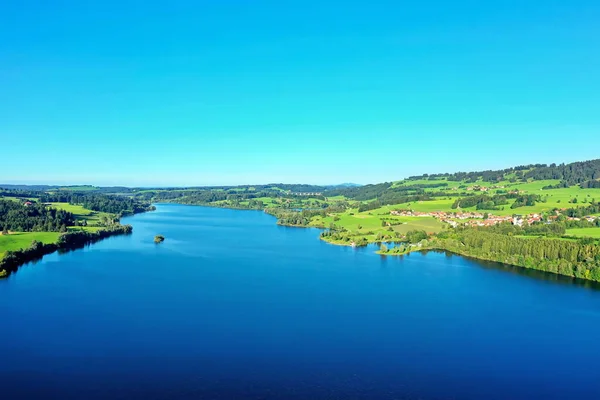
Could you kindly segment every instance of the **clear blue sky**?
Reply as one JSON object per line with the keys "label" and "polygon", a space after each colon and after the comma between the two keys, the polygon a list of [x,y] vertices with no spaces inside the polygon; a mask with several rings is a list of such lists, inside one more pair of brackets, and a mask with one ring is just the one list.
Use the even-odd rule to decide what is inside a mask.
{"label": "clear blue sky", "polygon": [[121,185],[187,185],[285,182],[321,183],[393,181],[413,174],[504,167],[533,162],[567,162],[600,157],[600,4],[597,0],[481,1],[261,1],[52,1],[2,1],[0,8],[0,182]]}

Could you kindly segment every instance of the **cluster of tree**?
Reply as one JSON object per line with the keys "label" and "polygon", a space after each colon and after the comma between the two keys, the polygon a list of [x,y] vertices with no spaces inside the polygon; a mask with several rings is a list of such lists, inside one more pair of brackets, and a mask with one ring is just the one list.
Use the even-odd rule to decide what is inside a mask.
{"label": "cluster of tree", "polygon": [[431,243],[432,247],[451,251],[460,254],[482,259],[555,273],[578,278],[600,281],[600,247],[588,241],[570,241],[540,238],[526,238],[490,232],[484,229],[467,228],[441,234]]}
{"label": "cluster of tree", "polygon": [[529,195],[519,195],[511,206],[511,209],[513,209],[525,206],[533,206],[535,205],[537,201],[542,201],[542,200],[541,196],[532,194],[527,194]]}
{"label": "cluster of tree", "polygon": [[382,217],[381,220],[382,221],[381,224],[382,227],[389,226],[396,226],[401,225],[405,222],[403,222],[400,220],[393,218],[386,217]]}
{"label": "cluster of tree", "polygon": [[403,255],[408,252],[409,252],[412,246],[403,244],[399,244],[394,246],[390,248],[386,245],[381,243],[380,247],[380,251],[379,249],[380,254],[393,255]]}
{"label": "cluster of tree", "polygon": [[515,174],[522,177],[524,171],[547,166],[544,164],[532,164],[530,165],[525,165],[508,168],[501,170],[491,170],[468,172],[445,173],[429,174],[425,174],[417,176],[411,176],[409,180],[416,180],[431,179],[429,180],[446,179],[449,181],[464,181],[473,183],[481,179],[487,182],[499,181],[505,179],[506,175]]}
{"label": "cluster of tree", "polygon": [[461,208],[467,208],[475,206],[477,210],[496,210],[500,209],[500,206],[507,205],[509,195],[492,195],[494,196],[486,195],[477,195],[458,199],[450,206],[454,209]]}
{"label": "cluster of tree", "polygon": [[281,225],[292,226],[308,226],[310,223],[312,218],[316,216],[320,216],[324,218],[331,213],[339,213],[345,211],[341,206],[331,206],[326,208],[318,209],[288,210],[290,209],[276,208],[266,209],[265,211],[274,216],[278,219],[277,223]]}
{"label": "cluster of tree", "polygon": [[565,181],[560,181],[559,183],[552,185],[546,185],[542,187],[542,190],[548,190],[555,189],[568,188],[569,186],[569,184]]}
{"label": "cluster of tree", "polygon": [[125,196],[111,195],[91,193],[60,191],[53,193],[45,193],[40,196],[40,201],[45,203],[52,202],[66,202],[75,205],[80,205],[87,209],[95,211],[110,213],[121,216],[139,213],[155,209],[150,203],[141,201],[137,199]]}
{"label": "cluster of tree", "polygon": [[[406,184],[395,186],[389,182],[384,183],[368,185],[357,187],[349,187],[326,191],[324,194],[326,197],[341,196],[358,201],[365,201],[373,199],[377,199],[384,204],[394,204],[395,199],[401,198],[410,195],[420,195],[425,194],[426,189],[434,189],[449,186],[446,182],[426,184]],[[447,196],[446,193],[438,192],[440,193],[428,193],[429,196]]]}
{"label": "cluster of tree", "polygon": [[590,181],[586,181],[580,184],[580,187],[584,189],[587,188],[600,188],[600,180],[588,180]]}
{"label": "cluster of tree", "polygon": [[9,274],[17,270],[18,267],[24,264],[38,259],[57,250],[62,251],[69,251],[74,249],[81,248],[88,244],[98,241],[110,236],[124,234],[130,234],[132,231],[132,225],[119,225],[108,228],[99,230],[95,232],[81,231],[70,232],[60,235],[57,243],[49,244],[44,244],[35,240],[28,248],[16,251],[8,251],[0,261],[0,276]]}
{"label": "cluster of tree", "polygon": [[408,243],[415,244],[420,242],[428,238],[428,233],[422,230],[412,230],[408,232],[407,232],[405,236]]}
{"label": "cluster of tree", "polygon": [[593,221],[588,221],[587,219],[571,220],[567,220],[563,222],[565,226],[566,229],[579,228],[585,228],[600,227],[600,218],[598,218]]}
{"label": "cluster of tree", "polygon": [[333,228],[322,232],[320,235],[321,238],[328,241],[349,244],[354,243],[354,246],[359,247],[367,246],[369,242],[367,238],[363,236],[361,237],[354,237],[348,232],[342,228],[333,227]]}
{"label": "cluster of tree", "polygon": [[562,212],[565,216],[576,218],[581,218],[589,215],[594,214],[600,213],[600,203],[594,202],[588,205],[575,208],[568,208]]}
{"label": "cluster of tree", "polygon": [[518,226],[508,222],[486,227],[477,228],[481,231],[511,236],[538,236],[559,237],[564,235],[567,228],[565,220],[560,222],[550,223],[550,224],[539,222],[529,225]]}
{"label": "cluster of tree", "polygon": [[63,210],[59,210],[44,205],[40,203],[34,202],[27,206],[20,202],[5,200],[0,199],[0,228],[3,232],[10,231],[30,232],[31,231],[42,231],[65,232],[67,226],[71,226],[75,223],[75,219],[72,213]]}

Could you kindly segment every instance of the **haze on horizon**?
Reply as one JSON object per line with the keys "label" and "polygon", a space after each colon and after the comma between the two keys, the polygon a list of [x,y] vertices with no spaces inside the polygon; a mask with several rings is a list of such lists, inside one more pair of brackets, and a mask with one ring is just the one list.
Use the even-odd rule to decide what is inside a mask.
{"label": "haze on horizon", "polygon": [[370,183],[397,180],[415,174],[503,168],[523,164],[579,161],[598,158],[600,111],[600,3],[593,1],[430,1],[411,4],[384,1],[364,2],[345,1],[288,3],[262,0],[248,3],[195,1],[138,3],[109,0],[96,5],[67,0],[59,5],[27,1],[0,4],[0,89],[1,183],[122,185],[131,186],[182,186],[284,183],[334,184],[343,182]]}

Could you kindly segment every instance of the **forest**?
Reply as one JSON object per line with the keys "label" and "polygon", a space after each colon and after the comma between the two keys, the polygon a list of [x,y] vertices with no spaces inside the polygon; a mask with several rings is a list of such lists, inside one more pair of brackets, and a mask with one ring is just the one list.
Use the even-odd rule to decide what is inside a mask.
{"label": "forest", "polygon": [[480,228],[469,228],[443,232],[429,242],[431,248],[447,250],[460,254],[486,260],[545,271],[578,278],[600,281],[600,247],[592,242],[585,240],[578,241],[520,237],[498,233]]}
{"label": "forest", "polygon": [[563,164],[534,164],[514,167],[501,170],[492,170],[469,172],[464,172],[433,174],[426,174],[418,176],[413,176],[408,179],[441,179],[445,178],[449,181],[463,181],[473,183],[480,179],[489,182],[502,181],[508,174],[514,174],[517,179],[525,180],[529,179],[538,180],[559,180],[562,182],[555,187],[567,187],[575,185],[579,185],[582,187],[600,187],[597,180],[600,179],[600,159],[586,161]]}
{"label": "forest", "polygon": [[12,231],[29,232],[36,231],[65,232],[68,226],[74,225],[75,219],[72,213],[62,210],[58,210],[40,203],[34,202],[27,206],[20,202],[0,199],[0,228],[3,232]]}

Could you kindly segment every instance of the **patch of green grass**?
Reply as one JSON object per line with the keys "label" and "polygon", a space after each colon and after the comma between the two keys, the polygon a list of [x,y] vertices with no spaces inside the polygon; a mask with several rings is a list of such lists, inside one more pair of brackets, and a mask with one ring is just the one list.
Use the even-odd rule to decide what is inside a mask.
{"label": "patch of green grass", "polygon": [[94,225],[99,223],[102,216],[110,217],[111,215],[107,213],[99,212],[94,211],[87,209],[80,205],[74,205],[67,203],[50,203],[52,207],[64,210],[73,213],[77,220],[85,220],[88,225]]}
{"label": "patch of green grass", "polygon": [[92,211],[84,208],[83,206],[79,205],[74,205],[67,203],[62,203],[57,202],[53,203],[50,203],[52,207],[66,211],[70,212],[77,216],[88,216],[90,215],[94,212]]}
{"label": "patch of green grass", "polygon": [[596,238],[600,239],[600,227],[594,227],[590,228],[580,228],[568,229],[566,233],[567,235],[577,237],[587,237]]}
{"label": "patch of green grass", "polygon": [[[431,217],[402,217],[389,215],[389,211],[395,207],[391,206],[385,206],[374,210],[359,213],[356,209],[348,210],[346,212],[328,216],[324,218],[318,216],[313,218],[311,222],[311,226],[329,227],[332,223],[337,227],[345,228],[354,242],[364,237],[370,242],[376,241],[378,234],[387,235],[391,235],[390,226],[382,225],[382,221],[393,223],[391,227],[393,231],[403,235],[412,230],[423,230],[429,233],[437,233],[443,230],[443,223]],[[351,242],[345,242],[341,244],[349,245]]]}
{"label": "patch of green grass", "polygon": [[4,257],[5,251],[14,251],[29,247],[32,241],[36,240],[43,243],[55,243],[60,235],[60,232],[17,232],[6,235],[0,235],[0,258]]}
{"label": "patch of green grass", "polygon": [[405,234],[409,231],[414,230],[423,230],[429,233],[439,233],[443,228],[443,223],[436,219],[431,217],[404,217],[400,218],[406,223],[400,225],[393,226],[394,231],[401,232],[399,233]]}

